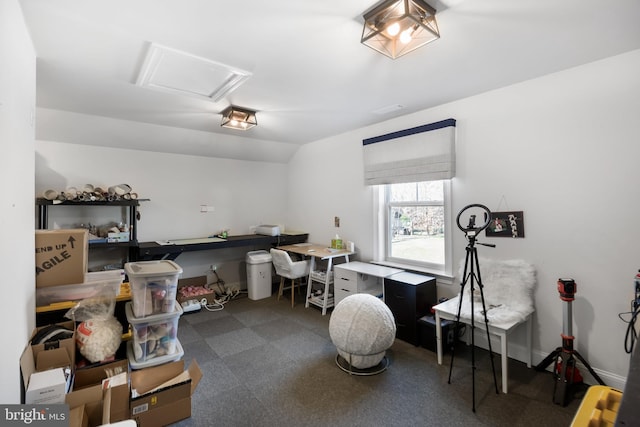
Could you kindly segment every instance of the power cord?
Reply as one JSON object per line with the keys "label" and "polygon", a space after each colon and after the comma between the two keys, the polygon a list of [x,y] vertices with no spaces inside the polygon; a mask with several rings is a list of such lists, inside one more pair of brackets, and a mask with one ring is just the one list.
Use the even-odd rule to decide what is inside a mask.
{"label": "power cord", "polygon": [[[640,306],[635,306],[633,311],[621,313],[618,314],[618,317],[624,322],[628,324],[625,335],[624,345],[625,353],[632,354],[638,335],[635,327],[635,323],[637,318],[640,313]],[[630,320],[625,320],[624,316],[631,315]]]}
{"label": "power cord", "polygon": [[[207,283],[205,286],[206,288],[215,292],[221,295],[223,295],[227,294],[227,291],[225,287],[225,283],[219,276],[214,268],[210,268],[210,272],[215,276],[215,281],[211,283]],[[219,289],[216,289],[218,290],[211,288],[215,286]]]}
{"label": "power cord", "polygon": [[202,307],[209,311],[219,311],[224,309],[225,304],[234,299],[242,292],[236,290],[229,293],[220,297],[214,299],[212,303],[209,303],[205,297],[200,300],[201,307]]}
{"label": "power cord", "polygon": [[[634,298],[631,302],[631,311],[629,312],[619,313],[618,316],[622,321],[628,324],[625,336],[624,346],[625,350],[628,354],[632,354],[634,346],[638,336],[635,327],[635,322],[640,312],[640,269],[634,279]],[[622,316],[631,315],[630,320],[624,320],[626,319]]]}
{"label": "power cord", "polygon": [[210,302],[205,298],[201,298],[200,303],[201,307],[209,311],[219,311],[224,309],[224,305],[238,296],[242,291],[229,289],[225,286],[225,282],[219,276],[215,268],[211,267],[209,271],[214,277],[214,281],[205,285],[206,288],[214,292],[215,296],[212,302]]}

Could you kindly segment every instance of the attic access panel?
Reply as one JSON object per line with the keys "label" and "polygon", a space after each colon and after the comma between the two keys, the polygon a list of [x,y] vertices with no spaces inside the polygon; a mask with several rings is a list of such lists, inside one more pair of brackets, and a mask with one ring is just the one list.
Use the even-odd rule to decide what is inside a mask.
{"label": "attic access panel", "polygon": [[203,97],[216,102],[220,100],[250,77],[251,73],[224,64],[174,49],[152,43],[150,46],[136,82],[140,86],[185,95]]}

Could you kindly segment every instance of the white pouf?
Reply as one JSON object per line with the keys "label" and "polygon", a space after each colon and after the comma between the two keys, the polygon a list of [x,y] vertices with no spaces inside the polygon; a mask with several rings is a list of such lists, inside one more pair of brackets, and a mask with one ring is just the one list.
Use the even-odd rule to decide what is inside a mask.
{"label": "white pouf", "polygon": [[375,366],[381,362],[387,349],[391,347],[395,339],[396,329],[394,317],[387,305],[378,298],[368,294],[354,294],[343,299],[333,310],[329,324],[329,331],[331,339],[339,354],[355,368],[364,369]]}

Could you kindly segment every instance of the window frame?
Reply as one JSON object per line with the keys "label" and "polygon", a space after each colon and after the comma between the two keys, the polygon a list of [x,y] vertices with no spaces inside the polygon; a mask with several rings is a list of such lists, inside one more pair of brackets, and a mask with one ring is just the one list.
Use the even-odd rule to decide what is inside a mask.
{"label": "window frame", "polygon": [[[374,201],[376,205],[376,232],[374,240],[378,249],[376,257],[379,263],[421,271],[441,276],[452,277],[452,257],[453,249],[452,237],[453,231],[452,227],[453,223],[451,216],[451,180],[445,179],[443,183],[443,201],[432,201],[390,202],[390,184],[380,185]],[[444,210],[444,264],[425,261],[424,262],[391,256],[392,230],[391,212],[393,208],[401,206],[442,206]]]}

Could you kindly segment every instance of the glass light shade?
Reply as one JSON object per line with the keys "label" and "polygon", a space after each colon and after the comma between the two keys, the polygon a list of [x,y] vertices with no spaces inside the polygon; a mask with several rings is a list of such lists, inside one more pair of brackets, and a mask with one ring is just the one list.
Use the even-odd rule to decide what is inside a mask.
{"label": "glass light shade", "polygon": [[247,130],[257,125],[256,112],[251,110],[233,106],[230,106],[222,112],[222,119],[221,126],[227,128],[239,130]]}
{"label": "glass light shade", "polygon": [[397,58],[439,38],[440,34],[435,17],[436,10],[423,0],[385,0],[363,14],[364,24],[361,42],[371,48],[393,59]]}

